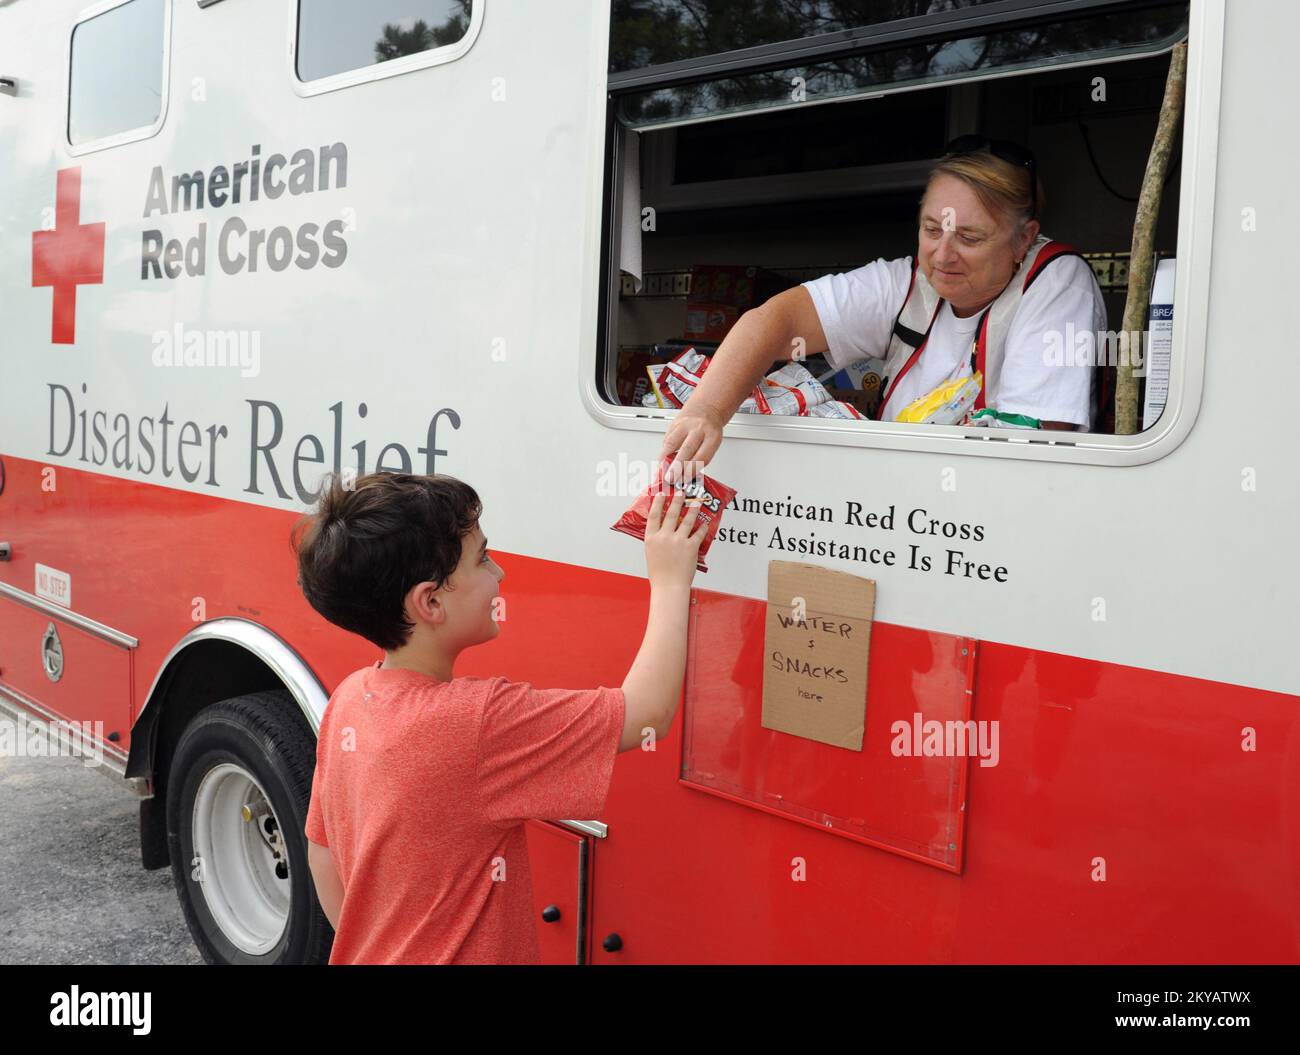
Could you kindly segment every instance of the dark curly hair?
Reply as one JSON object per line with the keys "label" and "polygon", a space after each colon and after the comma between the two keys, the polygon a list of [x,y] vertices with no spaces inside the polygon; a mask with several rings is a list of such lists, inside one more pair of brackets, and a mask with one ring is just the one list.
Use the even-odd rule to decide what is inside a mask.
{"label": "dark curly hair", "polygon": [[404,599],[412,586],[427,581],[443,584],[460,562],[463,537],[473,531],[481,513],[481,500],[468,484],[449,476],[378,472],[359,477],[348,488],[333,474],[322,483],[317,510],[301,519],[290,534],[299,569],[298,583],[311,606],[328,621],[365,638],[386,651],[405,645],[414,626],[405,616]]}

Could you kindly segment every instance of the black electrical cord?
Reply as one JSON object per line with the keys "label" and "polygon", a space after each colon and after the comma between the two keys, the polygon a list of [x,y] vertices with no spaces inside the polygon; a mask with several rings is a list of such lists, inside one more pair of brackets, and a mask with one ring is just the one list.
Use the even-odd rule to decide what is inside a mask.
{"label": "black electrical cord", "polygon": [[[1115,197],[1125,202],[1136,204],[1139,200],[1139,196],[1128,196],[1114,189],[1104,176],[1099,165],[1092,147],[1088,131],[1081,118],[1076,118],[1076,122],[1081,133],[1087,153],[1098,179],[1106,190]],[[1167,173],[1163,183],[1166,188],[1174,172],[1179,166],[1181,159],[1181,139],[1177,145],[1178,156],[1170,161]]]}

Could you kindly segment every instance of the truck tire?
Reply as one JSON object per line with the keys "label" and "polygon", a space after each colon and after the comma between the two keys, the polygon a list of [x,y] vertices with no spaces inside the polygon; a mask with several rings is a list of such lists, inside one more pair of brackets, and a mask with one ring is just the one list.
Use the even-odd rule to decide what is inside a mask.
{"label": "truck tire", "polygon": [[201,710],[184,730],[173,756],[166,792],[167,835],[173,876],[187,925],[205,961],[217,964],[311,964],[327,962],[334,934],[318,902],[307,862],[307,842],[304,830],[315,763],[315,741],[294,701],[286,691],[264,691],[225,700]]}

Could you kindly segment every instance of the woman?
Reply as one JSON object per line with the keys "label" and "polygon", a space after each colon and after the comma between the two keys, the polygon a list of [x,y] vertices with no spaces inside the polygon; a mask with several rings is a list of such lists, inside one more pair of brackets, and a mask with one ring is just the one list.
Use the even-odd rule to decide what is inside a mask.
{"label": "woman", "polygon": [[952,142],[931,172],[921,204],[917,257],[876,261],[849,273],[824,276],[786,291],[744,314],[722,342],[701,382],[666,432],[661,457],[679,454],[670,469],[671,478],[704,468],[721,444],[722,428],[775,361],[823,352],[833,368],[864,358],[884,358],[882,400],[876,415],[890,421],[911,402],[944,383],[980,371],[984,385],[974,409],[991,408],[998,419],[1050,429],[1090,428],[1092,369],[1058,353],[1067,339],[1106,330],[1106,310],[1092,269],[1070,246],[1040,236],[1038,218],[1044,196],[1033,154],[1016,144],[968,135]]}

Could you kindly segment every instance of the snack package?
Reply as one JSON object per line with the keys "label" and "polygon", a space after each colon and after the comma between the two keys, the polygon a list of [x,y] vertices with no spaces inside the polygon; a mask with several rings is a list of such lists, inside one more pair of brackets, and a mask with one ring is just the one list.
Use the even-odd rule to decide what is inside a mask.
{"label": "snack package", "polygon": [[[832,402],[832,397],[825,387],[801,364],[790,362],[766,376],[737,409],[737,413],[785,416],[807,416],[815,408]],[[683,407],[705,373],[711,360],[691,346],[669,362],[646,366],[652,389],[642,398],[642,406],[665,409],[679,409]],[[862,417],[862,415],[827,412],[816,416],[839,417]]]}
{"label": "snack package", "polygon": [[807,416],[840,419],[847,419],[862,420],[866,417],[852,405],[841,401],[831,401],[810,407]]}
{"label": "snack package", "polygon": [[1017,429],[1041,429],[1040,419],[1025,415],[1000,412],[991,408],[984,408],[972,414],[967,424],[975,426],[994,428]]}
{"label": "snack package", "polygon": [[698,552],[697,569],[702,572],[708,572],[704,558],[720,526],[724,507],[734,498],[735,490],[705,475],[700,476],[679,488],[663,479],[663,469],[669,462],[665,462],[656,467],[654,481],[634,502],[611,528],[644,541],[648,514],[655,495],[662,490],[665,495],[665,509],[678,489],[683,491],[686,501],[700,499],[701,503],[696,515],[696,522],[703,525],[704,536]]}
{"label": "snack package", "polygon": [[668,363],[648,365],[646,369],[650,380],[651,391],[642,399],[645,406],[657,406],[663,409],[680,409],[688,399],[708,367],[709,358],[692,347],[688,347]]}
{"label": "snack package", "polygon": [[978,370],[973,375],[944,383],[907,405],[895,418],[898,422],[949,425],[961,423],[978,397],[982,384],[982,374]]}
{"label": "snack package", "polygon": [[788,416],[807,415],[812,407],[829,402],[831,397],[824,386],[804,367],[798,363],[790,362],[763,378],[748,398],[741,402],[737,412]]}

